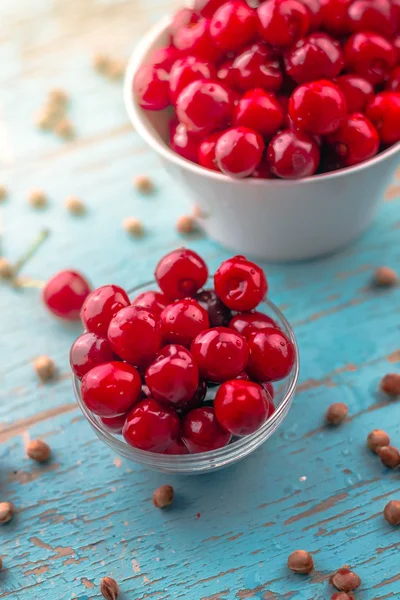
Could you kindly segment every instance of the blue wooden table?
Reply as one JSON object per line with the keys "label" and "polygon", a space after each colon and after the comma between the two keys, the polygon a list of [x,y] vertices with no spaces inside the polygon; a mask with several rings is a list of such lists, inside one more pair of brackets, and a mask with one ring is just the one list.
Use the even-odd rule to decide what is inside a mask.
{"label": "blue wooden table", "polygon": [[[400,444],[400,405],[383,398],[377,390],[382,375],[399,369],[400,288],[378,292],[368,285],[375,266],[386,264],[399,269],[400,185],[393,181],[374,227],[357,243],[334,257],[298,265],[264,265],[270,281],[271,295],[295,327],[301,354],[301,378],[293,408],[279,432],[248,459],[229,469],[199,478],[181,478],[150,472],[115,456],[97,439],[74,402],[67,352],[80,327],[62,325],[46,313],[36,289],[15,290],[3,283],[0,289],[0,501],[13,501],[17,512],[12,522],[0,527],[0,552],[4,565],[0,577],[0,597],[15,600],[100,599],[99,581],[108,574],[119,582],[122,600],[161,599],[209,600],[258,599],[327,600],[332,592],[327,583],[329,573],[347,562],[363,579],[359,600],[379,600],[400,598],[399,531],[384,522],[382,511],[388,500],[400,498],[399,474],[385,469],[365,447],[366,436],[375,426],[389,431],[394,444]],[[187,196],[170,180],[128,122],[122,103],[121,84],[107,81],[92,70],[92,55],[99,50],[126,57],[145,28],[173,7],[169,0],[5,0],[0,8],[0,179],[10,190],[9,200],[2,206],[3,230],[2,251],[9,260],[16,260],[43,226],[52,234],[22,273],[43,281],[61,268],[74,267],[83,271],[96,286],[112,281],[127,288],[148,280],[159,256],[183,242],[175,230],[176,217],[190,210]],[[33,114],[53,86],[63,86],[71,96],[70,115],[78,132],[75,140],[67,143],[37,131],[32,123]],[[310,577],[295,576],[285,568],[288,554],[299,547],[313,552],[317,572]],[[26,458],[24,448],[28,439],[43,437],[53,448],[53,460],[42,467]],[[53,383],[39,384],[31,363],[38,354],[49,354],[59,366],[59,376]],[[322,426],[326,406],[335,401],[347,402],[351,417],[341,428],[328,430]],[[155,510],[150,499],[154,489],[165,482],[173,485],[178,495],[171,511]],[[215,268],[229,253],[204,238],[187,241]],[[125,216],[140,216],[147,230],[141,240],[131,239],[120,226]],[[87,215],[78,219],[65,212],[64,201],[69,194],[79,195],[89,207]],[[25,200],[30,189],[40,187],[49,194],[50,206],[44,211],[33,210]],[[132,188],[132,176],[147,173],[156,183],[155,195],[143,197]]]}

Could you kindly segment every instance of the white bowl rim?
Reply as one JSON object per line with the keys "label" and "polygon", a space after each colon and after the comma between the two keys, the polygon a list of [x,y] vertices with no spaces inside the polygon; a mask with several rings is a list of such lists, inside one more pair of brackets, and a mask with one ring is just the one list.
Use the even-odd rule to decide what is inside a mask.
{"label": "white bowl rim", "polygon": [[124,103],[131,122],[135,129],[148,144],[154,150],[166,160],[172,162],[177,166],[213,180],[245,186],[266,186],[271,187],[285,185],[289,186],[309,184],[313,181],[323,181],[343,177],[363,170],[371,166],[382,162],[400,151],[400,141],[368,160],[353,166],[327,173],[315,175],[305,178],[292,180],[284,179],[265,179],[249,178],[239,179],[230,178],[222,173],[205,168],[182,157],[171,150],[165,143],[161,143],[155,138],[146,122],[143,110],[134,100],[132,89],[134,76],[139,67],[144,64],[144,58],[149,49],[170,25],[172,17],[167,15],[157,22],[144,36],[136,46],[129,60],[124,79]]}

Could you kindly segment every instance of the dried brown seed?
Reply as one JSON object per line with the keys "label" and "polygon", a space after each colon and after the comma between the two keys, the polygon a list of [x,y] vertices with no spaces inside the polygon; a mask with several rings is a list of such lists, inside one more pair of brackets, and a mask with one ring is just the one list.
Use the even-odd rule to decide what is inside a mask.
{"label": "dried brown seed", "polygon": [[384,511],[384,516],[387,522],[393,525],[400,525],[400,501],[396,500],[392,500],[385,506]]}
{"label": "dried brown seed", "polygon": [[155,507],[160,508],[165,508],[171,505],[173,501],[174,497],[174,490],[172,486],[168,485],[163,485],[156,489],[153,494],[153,503]]}
{"label": "dried brown seed", "polygon": [[60,88],[55,88],[49,91],[48,97],[49,103],[54,104],[65,107],[69,101],[69,97],[68,93],[64,90]]}
{"label": "dried brown seed", "polygon": [[56,373],[56,366],[54,360],[49,357],[45,355],[39,355],[34,361],[34,368],[39,378],[42,382],[46,382],[54,377]]}
{"label": "dried brown seed", "polygon": [[337,402],[339,403],[334,403],[329,406],[326,413],[326,422],[330,425],[338,425],[344,421],[348,414],[348,408],[345,403]]}
{"label": "dried brown seed", "polygon": [[361,583],[359,576],[348,568],[347,567],[343,567],[337,570],[330,578],[330,583],[340,591],[349,592],[353,591],[359,587]]}
{"label": "dried brown seed", "polygon": [[152,181],[148,176],[144,175],[139,175],[134,178],[133,184],[136,189],[140,192],[144,194],[149,194],[153,192],[154,190],[154,186]]}
{"label": "dried brown seed", "polygon": [[106,72],[107,76],[111,78],[116,80],[121,79],[124,73],[125,69],[125,64],[122,60],[116,59],[112,59],[106,69]]}
{"label": "dried brown seed", "polygon": [[296,573],[303,574],[307,574],[311,572],[314,567],[314,563],[311,554],[304,550],[297,550],[290,554],[288,558],[287,564],[290,570]]}
{"label": "dried brown seed", "polygon": [[49,445],[42,440],[38,439],[39,440],[33,440],[29,441],[26,448],[26,452],[28,457],[38,462],[45,462],[49,460],[51,453],[51,449]]}
{"label": "dried brown seed", "polygon": [[85,214],[86,210],[86,207],[82,200],[76,196],[70,195],[72,196],[67,197],[66,202],[65,200],[65,205],[67,209],[71,214],[79,216]]}
{"label": "dried brown seed", "polygon": [[386,287],[391,286],[396,284],[398,280],[396,272],[392,269],[385,266],[383,266],[376,269],[374,273],[374,282],[376,286],[382,287]]}
{"label": "dried brown seed", "polygon": [[388,434],[384,431],[379,429],[373,429],[368,435],[367,440],[367,444],[368,448],[375,452],[380,448],[378,447],[386,446],[390,446],[390,438]]}
{"label": "dried brown seed", "polygon": [[400,395],[400,374],[394,373],[389,373],[382,378],[380,384],[380,389],[386,394],[391,396],[395,396]]}
{"label": "dried brown seed", "polygon": [[0,279],[10,279],[14,276],[14,271],[13,267],[9,261],[2,257],[0,257]]}
{"label": "dried brown seed", "polygon": [[49,130],[51,129],[53,124],[53,120],[46,109],[41,109],[35,116],[34,122],[36,126],[37,127],[42,130]]}
{"label": "dried brown seed", "polygon": [[2,202],[6,200],[8,196],[8,190],[5,185],[1,184],[0,185],[0,202]]}
{"label": "dried brown seed", "polygon": [[64,138],[65,139],[70,139],[74,137],[75,133],[74,128],[72,123],[69,119],[64,117],[56,124],[54,128],[54,132],[60,137]]}
{"label": "dried brown seed", "polygon": [[8,522],[13,518],[14,514],[15,511],[14,506],[11,502],[0,502],[0,524],[4,524]]}
{"label": "dried brown seed", "polygon": [[28,197],[28,201],[31,206],[35,208],[39,208],[40,209],[46,207],[48,204],[48,200],[47,196],[43,190],[39,189],[34,189],[29,192]]}
{"label": "dried brown seed", "polygon": [[110,61],[110,57],[103,54],[96,54],[93,59],[93,65],[96,70],[102,73],[106,73],[109,67]]}
{"label": "dried brown seed", "polygon": [[133,236],[137,237],[141,237],[144,233],[144,227],[141,221],[138,219],[134,217],[128,217],[124,219],[123,223],[123,227],[127,233],[128,233]]}
{"label": "dried brown seed", "polygon": [[177,231],[181,234],[190,234],[197,231],[197,226],[196,221],[194,217],[190,215],[182,215],[177,219],[176,227]]}
{"label": "dried brown seed", "polygon": [[396,447],[388,445],[390,446],[383,446],[378,448],[377,451],[382,463],[389,468],[394,468],[400,465],[400,455],[399,451]]}
{"label": "dried brown seed", "polygon": [[332,595],[331,600],[354,600],[354,595],[350,592],[351,593],[343,592],[336,592]]}
{"label": "dried brown seed", "polygon": [[119,588],[117,582],[113,578],[109,577],[104,577],[101,582],[100,589],[101,593],[106,600],[117,600],[119,592]]}

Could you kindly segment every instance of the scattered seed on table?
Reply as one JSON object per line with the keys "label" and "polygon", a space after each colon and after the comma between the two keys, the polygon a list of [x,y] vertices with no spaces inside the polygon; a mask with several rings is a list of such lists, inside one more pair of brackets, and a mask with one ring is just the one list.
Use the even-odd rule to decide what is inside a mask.
{"label": "scattered seed on table", "polygon": [[54,360],[48,356],[44,355],[39,355],[34,361],[34,368],[40,380],[45,383],[46,382],[54,377],[56,372],[56,366]]}
{"label": "scattered seed on table", "polygon": [[290,554],[287,561],[288,568],[295,573],[304,574],[309,574],[313,570],[314,566],[313,558],[310,553],[304,550],[297,550]]}
{"label": "scattered seed on table", "polygon": [[160,508],[165,508],[171,505],[173,501],[174,497],[174,490],[172,486],[168,485],[163,485],[156,489],[153,494],[153,503],[155,507]]}
{"label": "scattered seed on table", "polygon": [[51,453],[51,449],[49,445],[45,442],[39,439],[37,440],[30,440],[26,447],[26,452],[29,458],[41,463],[49,460]]}
{"label": "scattered seed on table", "polygon": [[8,522],[13,518],[15,510],[14,505],[10,502],[0,502],[0,524],[4,524]]}
{"label": "scattered seed on table", "polygon": [[376,286],[383,287],[387,287],[392,286],[396,284],[398,280],[396,272],[393,269],[386,266],[383,266],[376,269],[374,273],[374,282]]}
{"label": "scattered seed on table", "polygon": [[360,586],[361,580],[357,574],[352,571],[347,567],[342,567],[335,572],[330,578],[330,583],[340,591],[348,592],[352,592]]}
{"label": "scattered seed on table", "polygon": [[338,425],[344,421],[348,414],[348,408],[345,403],[337,402],[339,403],[334,403],[329,406],[326,413],[325,418],[327,424],[332,425]]}
{"label": "scattered seed on table", "polygon": [[399,451],[396,447],[388,445],[390,446],[382,446],[377,449],[377,453],[381,460],[384,465],[389,468],[395,468],[400,465],[400,455]]}
{"label": "scattered seed on table", "polygon": [[183,215],[178,218],[176,226],[178,233],[186,235],[197,231],[197,226],[196,221],[194,217],[190,215]]}
{"label": "scattered seed on table", "polygon": [[154,185],[152,181],[148,176],[144,175],[139,175],[134,178],[133,183],[134,187],[140,192],[144,194],[151,194],[154,190]]}
{"label": "scattered seed on table", "polygon": [[45,131],[51,129],[53,125],[53,119],[51,115],[48,110],[45,108],[39,111],[35,116],[35,120],[34,121],[36,126],[40,129]]}
{"label": "scattered seed on table", "polygon": [[124,73],[125,69],[125,64],[122,60],[116,59],[112,59],[108,67],[107,71],[107,75],[112,79],[116,80],[121,79]]}
{"label": "scattered seed on table", "polygon": [[380,429],[374,429],[368,434],[367,439],[367,445],[369,449],[377,453],[380,447],[385,446],[390,446],[390,438],[388,434],[384,431]]}
{"label": "scattered seed on table", "polygon": [[75,133],[74,128],[72,123],[68,118],[64,117],[55,125],[54,130],[54,132],[60,137],[64,138],[65,139],[70,139],[74,137]]}
{"label": "scattered seed on table", "polygon": [[389,524],[397,526],[400,525],[400,501],[396,500],[393,500],[386,504],[384,511],[384,516],[386,520]]}
{"label": "scattered seed on table", "polygon": [[74,215],[79,216],[83,215],[86,211],[86,207],[82,200],[76,196],[72,195],[68,197],[67,198],[65,202],[65,206],[70,213]]}
{"label": "scattered seed on table", "polygon": [[381,379],[380,386],[381,391],[391,396],[395,396],[400,395],[400,374],[394,373],[387,374]]}
{"label": "scattered seed on table", "polygon": [[8,190],[4,184],[0,184],[0,202],[1,202],[5,201],[8,197]]}
{"label": "scattered seed on table", "polygon": [[109,56],[102,54],[96,54],[93,58],[93,67],[98,71],[101,73],[105,73],[109,65],[110,60]]}
{"label": "scattered seed on table", "polygon": [[61,88],[55,88],[51,90],[50,89],[48,96],[49,103],[54,104],[65,107],[68,103],[69,99],[69,96],[67,92]]}
{"label": "scattered seed on table", "polygon": [[138,219],[134,217],[128,217],[124,219],[123,223],[123,227],[127,233],[128,233],[133,236],[137,237],[141,237],[144,233],[144,227],[142,222]]}
{"label": "scattered seed on table", "polygon": [[12,264],[6,259],[2,257],[0,257],[0,279],[10,279],[12,278],[14,274],[14,270]]}
{"label": "scattered seed on table", "polygon": [[109,577],[104,577],[101,582],[100,589],[101,593],[106,600],[117,600],[119,592],[119,587],[117,583],[113,578]]}
{"label": "scattered seed on table", "polygon": [[47,196],[43,190],[39,189],[34,189],[36,190],[31,190],[28,195],[28,201],[31,206],[35,208],[39,208],[40,209],[46,207],[48,204],[48,200]]}

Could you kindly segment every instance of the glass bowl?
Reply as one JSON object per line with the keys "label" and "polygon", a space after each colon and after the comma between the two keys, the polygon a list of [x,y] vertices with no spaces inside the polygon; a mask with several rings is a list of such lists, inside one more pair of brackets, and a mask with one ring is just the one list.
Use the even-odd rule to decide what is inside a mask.
{"label": "glass bowl", "polygon": [[[101,441],[108,445],[114,452],[125,458],[160,472],[173,473],[185,475],[200,474],[217,470],[235,463],[249,455],[268,439],[280,426],[288,413],[292,403],[299,372],[299,359],[297,343],[292,329],[280,310],[270,300],[264,300],[257,309],[272,317],[293,343],[295,350],[295,363],[289,376],[284,380],[274,385],[275,393],[274,399],[275,411],[260,429],[252,434],[241,438],[237,438],[227,446],[216,450],[197,454],[179,455],[168,455],[139,450],[128,445],[121,436],[108,430],[97,416],[90,412],[83,402],[80,391],[80,382],[78,378],[73,377],[73,387],[79,407]],[[159,289],[154,281],[139,286],[129,291],[131,297],[137,296],[140,292]],[[217,388],[213,387],[210,391],[216,393]]]}

